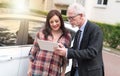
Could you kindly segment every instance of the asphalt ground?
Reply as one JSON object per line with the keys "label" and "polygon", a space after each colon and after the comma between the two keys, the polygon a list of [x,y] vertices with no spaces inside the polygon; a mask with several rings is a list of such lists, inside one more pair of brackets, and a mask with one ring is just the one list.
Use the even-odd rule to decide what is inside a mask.
{"label": "asphalt ground", "polygon": [[[103,58],[105,70],[105,76],[120,76],[120,52],[119,51],[115,51],[107,48],[104,48],[103,51]],[[114,52],[113,53],[113,51],[114,51]]]}

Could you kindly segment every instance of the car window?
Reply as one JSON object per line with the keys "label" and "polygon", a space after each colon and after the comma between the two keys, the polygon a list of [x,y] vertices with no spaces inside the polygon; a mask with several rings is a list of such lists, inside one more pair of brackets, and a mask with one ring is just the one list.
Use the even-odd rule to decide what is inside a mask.
{"label": "car window", "polygon": [[17,35],[16,34],[19,29],[20,25],[20,21],[16,20],[0,20],[0,46],[8,46],[15,45],[17,40]]}
{"label": "car window", "polygon": [[32,44],[35,38],[36,34],[39,30],[40,28],[44,26],[44,22],[34,22],[30,21],[29,23],[28,36],[28,40],[27,44]]}

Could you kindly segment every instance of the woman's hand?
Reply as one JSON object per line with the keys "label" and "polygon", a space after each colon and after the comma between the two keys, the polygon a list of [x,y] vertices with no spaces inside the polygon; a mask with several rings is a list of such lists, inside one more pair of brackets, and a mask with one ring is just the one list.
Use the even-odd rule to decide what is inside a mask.
{"label": "woman's hand", "polygon": [[32,69],[28,69],[27,76],[32,76]]}
{"label": "woman's hand", "polygon": [[65,73],[61,73],[61,76],[65,76]]}

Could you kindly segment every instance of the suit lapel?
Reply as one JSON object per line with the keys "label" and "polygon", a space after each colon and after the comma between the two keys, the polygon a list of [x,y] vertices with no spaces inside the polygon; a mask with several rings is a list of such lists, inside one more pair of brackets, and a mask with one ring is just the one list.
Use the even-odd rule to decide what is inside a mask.
{"label": "suit lapel", "polygon": [[84,29],[83,36],[81,41],[81,45],[80,48],[84,47],[84,43],[85,45],[87,43],[86,38],[88,38],[88,35],[90,23],[89,20],[88,20]]}

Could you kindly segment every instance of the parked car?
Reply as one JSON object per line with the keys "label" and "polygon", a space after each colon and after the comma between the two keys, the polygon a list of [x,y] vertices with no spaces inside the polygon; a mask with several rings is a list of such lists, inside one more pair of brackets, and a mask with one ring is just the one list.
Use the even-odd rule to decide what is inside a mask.
{"label": "parked car", "polygon": [[[17,16],[5,15],[5,17],[0,17],[0,76],[27,76],[28,65],[29,59],[29,55],[28,55],[30,50],[32,46],[33,41],[35,37],[36,32],[43,26],[44,26],[45,18],[36,17],[32,16]],[[65,26],[70,30],[71,30],[71,35],[72,33],[73,37],[76,29],[71,28],[70,24],[65,22]],[[72,62],[71,64],[71,60],[70,59],[70,64],[68,66],[66,70],[66,76],[69,74],[70,69]]]}

